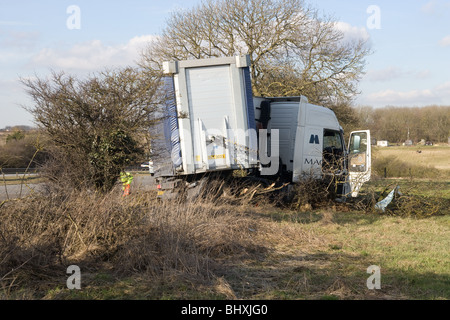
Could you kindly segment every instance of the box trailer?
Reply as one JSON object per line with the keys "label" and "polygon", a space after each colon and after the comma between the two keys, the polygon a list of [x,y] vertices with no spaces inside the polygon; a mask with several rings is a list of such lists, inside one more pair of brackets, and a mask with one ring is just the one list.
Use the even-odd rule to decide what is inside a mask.
{"label": "box trailer", "polygon": [[165,62],[163,66],[165,75],[166,111],[164,131],[170,156],[169,169],[162,173],[154,172],[158,180],[159,195],[164,194],[168,190],[173,190],[179,183],[195,188],[206,174],[217,173],[230,174],[236,170],[246,170],[251,175],[282,180],[287,183],[301,183],[307,176],[319,179],[332,175],[339,183],[339,194],[356,196],[362,184],[370,178],[370,163],[371,151],[369,131],[351,132],[348,150],[344,142],[343,131],[334,112],[327,108],[309,103],[307,97],[254,97],[252,93],[250,70],[250,60],[248,56],[231,57]]}
{"label": "box trailer", "polygon": [[200,60],[174,61],[164,63],[164,72],[172,76],[165,77],[165,87],[167,94],[167,100],[166,137],[170,137],[170,151],[174,166],[174,174],[181,175],[189,175],[221,170],[249,169],[257,167],[257,142],[253,101],[249,68],[249,58],[241,57],[223,58]]}

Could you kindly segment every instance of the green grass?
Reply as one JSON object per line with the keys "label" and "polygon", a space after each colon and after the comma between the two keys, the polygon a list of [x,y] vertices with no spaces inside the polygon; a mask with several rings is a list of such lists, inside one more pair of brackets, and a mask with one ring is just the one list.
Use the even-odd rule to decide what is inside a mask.
{"label": "green grass", "polygon": [[[264,268],[255,269],[252,279],[267,278],[274,279],[270,289],[262,295],[256,295],[261,298],[320,299],[327,297],[338,299],[450,299],[450,281],[448,275],[450,271],[450,258],[448,250],[450,243],[450,216],[421,219],[369,215],[359,212],[331,212],[323,215],[319,221],[315,215],[310,222],[307,214],[303,214],[302,222],[296,224],[292,231],[310,235],[309,241],[300,241],[296,244],[290,242],[276,248],[271,259],[270,268],[265,268],[265,276],[261,274]],[[382,290],[367,290],[365,282],[369,275],[365,270],[371,265],[378,265],[381,269]],[[290,221],[276,221],[278,224],[292,227]],[[248,292],[242,292],[242,298],[255,298]]]}
{"label": "green grass", "polygon": [[341,232],[330,232],[337,243],[343,243],[342,254],[356,255],[360,257],[361,261],[366,261],[382,267],[383,283],[387,293],[393,296],[416,298],[446,299],[450,298],[450,281],[448,275],[450,271],[450,257],[448,249],[450,245],[450,216],[435,217],[427,219],[422,219],[390,217],[380,217],[370,224],[340,223],[341,219],[338,214],[335,221],[340,227],[335,230]]}
{"label": "green grass", "polygon": [[[254,286],[266,288],[263,293],[253,294],[252,289],[242,290],[240,298],[295,299],[450,299],[450,293],[450,213],[447,205],[447,211],[435,216],[425,218],[397,216],[378,213],[374,211],[347,211],[339,207],[315,210],[308,212],[296,212],[284,210],[274,210],[263,214],[272,222],[273,228],[277,228],[279,236],[273,243],[273,251],[258,268],[237,267],[240,274],[246,274],[246,279],[254,279]],[[431,197],[450,200],[450,184],[446,182],[399,180],[386,179],[374,181],[364,186],[365,191],[374,187],[379,193],[387,187],[401,186],[401,190],[413,197]],[[365,282],[369,276],[365,270],[371,265],[378,265],[381,269],[381,290],[368,290]],[[238,284],[243,281],[242,277],[230,277],[230,282]],[[269,283],[260,279],[273,279]]]}

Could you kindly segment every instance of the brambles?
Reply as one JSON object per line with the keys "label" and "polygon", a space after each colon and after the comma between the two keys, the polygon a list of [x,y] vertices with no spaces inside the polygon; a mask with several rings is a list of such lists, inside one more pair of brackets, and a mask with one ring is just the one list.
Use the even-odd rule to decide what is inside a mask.
{"label": "brambles", "polygon": [[443,199],[437,199],[429,198],[421,196],[413,195],[403,195],[396,199],[397,201],[393,203],[391,210],[392,214],[399,215],[405,217],[413,217],[422,218],[437,215],[442,215],[449,214],[450,201]]}
{"label": "brambles", "polygon": [[[358,199],[354,199],[348,203],[349,207],[356,210],[378,215],[385,215],[402,217],[407,218],[411,217],[416,218],[424,218],[432,216],[450,215],[450,199],[446,193],[446,182],[414,181],[416,180],[395,180],[394,182],[387,180],[374,180],[366,186]],[[386,198],[391,191],[398,187],[391,202],[386,206],[384,211],[376,208],[375,204]],[[438,191],[437,188],[444,188]]]}
{"label": "brambles", "polygon": [[[394,193],[394,198],[390,204],[386,208],[386,214],[404,217],[410,217],[423,218],[431,216],[449,214],[450,199],[447,199],[435,196],[436,197],[425,196],[419,193],[422,185],[412,182],[404,188],[398,188],[399,191]],[[378,201],[384,198],[390,190],[385,188],[378,198]]]}
{"label": "brambles", "polygon": [[331,199],[331,193],[330,185],[327,185],[324,181],[320,181],[310,177],[294,187],[293,196],[291,203],[291,207],[296,210],[305,211],[310,211],[317,208],[324,207],[328,207],[334,199]]}

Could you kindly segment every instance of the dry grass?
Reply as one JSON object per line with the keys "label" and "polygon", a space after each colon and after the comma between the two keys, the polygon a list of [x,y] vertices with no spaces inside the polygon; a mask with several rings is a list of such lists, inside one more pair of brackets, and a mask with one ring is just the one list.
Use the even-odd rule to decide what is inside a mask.
{"label": "dry grass", "polygon": [[[330,205],[329,201],[307,194],[308,188],[299,189],[291,207],[279,206],[279,198],[267,194],[267,186],[248,184],[237,193],[234,185],[226,185],[219,181],[218,185],[208,184],[207,192],[194,201],[158,201],[152,192],[133,192],[129,197],[122,197],[120,188],[105,195],[83,191],[64,193],[60,191],[5,203],[0,212],[0,298],[7,299],[272,299],[396,299],[415,298],[448,299],[448,274],[449,216],[439,216],[422,219],[407,216],[382,215],[370,209],[370,201]],[[373,264],[380,265],[382,270],[382,291],[369,291],[365,285],[367,267]],[[79,265],[82,271],[82,290],[70,290],[66,288],[66,268],[72,264]],[[378,191],[367,188],[373,199]]]}
{"label": "dry grass", "polygon": [[106,195],[75,191],[66,195],[52,194],[5,203],[0,213],[0,279],[2,287],[9,292],[24,285],[30,286],[44,278],[61,277],[68,265],[77,264],[92,268],[110,265],[110,271],[119,276],[125,276],[137,272],[143,272],[152,277],[168,277],[179,274],[206,279],[213,275],[214,260],[233,255],[245,254],[249,251],[259,250],[250,233],[256,228],[253,219],[238,212],[232,207],[220,206],[206,200],[199,203],[158,202],[153,194],[136,194],[131,197],[122,197],[118,189]]}
{"label": "dry grass", "polygon": [[450,146],[442,145],[444,146],[425,146],[403,147],[390,147],[384,148],[376,147],[376,153],[383,157],[400,157],[404,161],[412,165],[418,165],[426,167],[430,167],[443,170],[450,170],[450,165],[449,161],[450,153]]}
{"label": "dry grass", "polygon": [[373,157],[373,172],[382,178],[386,173],[387,177],[424,178],[438,180],[448,180],[450,177],[450,167],[449,163],[450,153],[450,146],[417,146],[413,147],[396,147],[374,148]]}

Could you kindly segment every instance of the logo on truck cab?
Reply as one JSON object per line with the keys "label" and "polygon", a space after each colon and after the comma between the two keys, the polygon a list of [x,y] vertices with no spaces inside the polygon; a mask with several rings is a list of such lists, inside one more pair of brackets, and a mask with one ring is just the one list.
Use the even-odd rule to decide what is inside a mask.
{"label": "logo on truck cab", "polygon": [[319,141],[319,136],[317,135],[311,134],[311,136],[309,142],[311,144],[320,144]]}
{"label": "logo on truck cab", "polygon": [[313,165],[322,165],[322,160],[320,159],[316,159],[310,158],[312,159],[305,158],[304,164]]}

